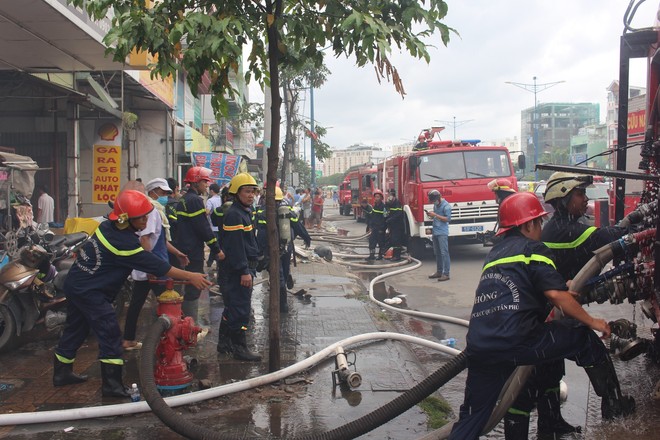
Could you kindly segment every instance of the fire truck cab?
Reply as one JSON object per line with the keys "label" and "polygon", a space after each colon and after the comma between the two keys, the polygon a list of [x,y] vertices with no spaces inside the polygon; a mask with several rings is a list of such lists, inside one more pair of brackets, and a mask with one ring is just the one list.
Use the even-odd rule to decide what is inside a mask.
{"label": "fire truck cab", "polygon": [[433,137],[443,128],[435,128],[428,130],[424,130],[412,152],[405,155],[389,158],[383,163],[379,164],[379,181],[383,182],[384,190],[395,189],[404,210],[406,221],[406,234],[408,238],[408,252],[414,256],[422,256],[432,245],[432,230],[433,222],[424,211],[433,209],[433,204],[429,201],[428,192],[434,189],[439,190],[443,197],[452,205],[452,216],[449,226],[450,238],[476,238],[476,234],[494,229],[497,219],[498,207],[493,194],[486,186],[493,178],[506,177],[517,187],[517,181],[508,150],[502,146],[480,146],[478,140],[444,141]]}

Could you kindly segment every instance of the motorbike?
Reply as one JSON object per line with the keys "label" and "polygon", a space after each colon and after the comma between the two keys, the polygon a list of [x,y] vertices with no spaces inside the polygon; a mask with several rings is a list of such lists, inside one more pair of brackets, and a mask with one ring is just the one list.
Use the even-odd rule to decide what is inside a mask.
{"label": "motorbike", "polygon": [[88,234],[83,232],[63,235],[54,235],[51,231],[38,228],[35,231],[24,233],[12,260],[5,264],[0,270],[0,352],[8,351],[16,345],[20,336],[43,324],[50,331],[63,324],[66,318],[66,300],[63,289],[64,281],[73,262],[76,252],[89,238]]}

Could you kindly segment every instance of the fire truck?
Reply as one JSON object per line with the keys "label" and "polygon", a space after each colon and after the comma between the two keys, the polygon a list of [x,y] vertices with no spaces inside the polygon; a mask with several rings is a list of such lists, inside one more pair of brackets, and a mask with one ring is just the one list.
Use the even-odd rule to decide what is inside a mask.
{"label": "fire truck", "polygon": [[351,202],[351,184],[350,180],[346,174],[343,182],[339,186],[338,192],[339,198],[338,202],[339,206],[339,214],[347,216],[351,214],[352,209]]}
{"label": "fire truck", "polygon": [[365,202],[369,204],[373,204],[373,190],[377,188],[377,183],[376,179],[377,171],[373,164],[367,163],[368,164],[359,165],[349,168],[340,187],[339,199],[340,209],[340,214],[349,216],[352,212],[355,219],[359,222],[366,220],[361,204]]}
{"label": "fire truck", "polygon": [[[504,177],[511,180],[515,187],[517,182],[509,152],[504,146],[481,146],[479,140],[468,140],[450,141],[440,139],[439,134],[445,127],[435,127],[422,131],[412,152],[387,159],[378,165],[378,179],[385,190],[395,189],[404,210],[409,253],[414,256],[422,256],[432,245],[432,221],[424,210],[433,210],[433,205],[428,198],[428,192],[434,189],[439,190],[443,197],[452,205],[452,216],[449,226],[449,238],[476,238],[476,234],[494,229],[498,213],[498,207],[493,194],[486,185],[495,178]],[[519,165],[525,166],[523,155]]]}

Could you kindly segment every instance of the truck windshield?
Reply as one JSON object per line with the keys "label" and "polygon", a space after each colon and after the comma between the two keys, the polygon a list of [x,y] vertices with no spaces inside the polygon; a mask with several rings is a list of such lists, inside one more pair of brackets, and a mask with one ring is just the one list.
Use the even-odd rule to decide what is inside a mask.
{"label": "truck windshield", "polygon": [[421,156],[419,168],[421,182],[427,182],[441,180],[456,180],[470,178],[499,177],[511,176],[511,170],[509,164],[509,160],[506,152],[499,150],[475,150],[473,151],[454,151],[442,152]]}

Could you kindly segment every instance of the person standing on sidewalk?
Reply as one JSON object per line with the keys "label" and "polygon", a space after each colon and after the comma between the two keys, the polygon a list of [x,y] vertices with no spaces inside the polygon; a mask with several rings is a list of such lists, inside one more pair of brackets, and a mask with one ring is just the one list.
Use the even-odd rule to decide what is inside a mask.
{"label": "person standing on sidewalk", "polygon": [[324,200],[323,192],[319,188],[315,192],[312,203],[311,212],[311,222],[316,230],[320,229],[322,224]]}
{"label": "person standing on sidewalk", "polygon": [[312,214],[311,212],[312,204],[312,200],[311,189],[307,187],[304,191],[301,198],[301,205],[303,214],[303,218],[305,223],[306,228],[309,229],[313,226],[311,222],[311,218]]}
{"label": "person standing on sidewalk", "polygon": [[[165,212],[168,196],[171,192],[166,180],[162,178],[155,178],[148,182],[145,189],[154,209],[149,214],[145,228],[138,232],[139,242],[143,249],[155,255],[165,261],[169,261],[169,255],[175,256],[179,261],[179,267],[186,267],[189,262],[187,256],[174,247],[171,243],[171,237],[169,233],[169,223]],[[124,338],[122,344],[124,350],[134,350],[142,348],[142,343],[136,340],[136,331],[138,319],[150,290],[157,296],[165,290],[165,285],[150,283],[148,274],[138,270],[133,270],[131,276],[134,281],[130,303],[127,310],[124,328]]]}
{"label": "person standing on sidewalk", "polygon": [[[209,247],[211,255],[220,260],[224,259],[225,255],[220,248],[217,238],[213,233],[206,214],[206,209],[201,196],[206,194],[208,186],[211,181],[211,170],[203,167],[192,167],[187,171],[184,181],[190,185],[187,191],[181,198],[177,207],[177,245],[180,250],[189,257],[189,263],[184,269],[194,272],[204,273],[204,249],[205,245]],[[184,291],[184,301],[182,306],[183,316],[190,316],[197,324],[198,320],[198,303],[201,291],[194,286],[186,285]]]}
{"label": "person standing on sidewalk", "polygon": [[[634,398],[623,395],[608,351],[595,331],[601,332],[604,338],[610,337],[611,331],[606,321],[592,317],[585,311],[568,290],[565,280],[555,268],[551,251],[540,241],[542,218],[547,214],[534,194],[526,192],[514,194],[505,199],[500,206],[500,227],[497,233],[505,238],[494,246],[487,257],[476,292],[468,333],[466,353],[468,369],[464,401],[460,408],[459,419],[454,425],[449,440],[469,440],[478,438],[492,413],[502,389],[517,365],[542,365],[569,358],[584,368],[597,395],[602,397],[601,410],[604,419],[630,414],[634,409]],[[562,310],[565,315],[576,320],[567,324],[566,320],[544,321],[550,309],[548,302]]]}
{"label": "person standing on sidewalk", "polygon": [[158,276],[165,276],[188,281],[199,290],[210,285],[203,274],[185,271],[173,267],[167,262],[142,248],[136,233],[145,228],[149,214],[153,209],[153,205],[143,193],[133,190],[124,190],[116,198],[112,212],[108,216],[108,220],[101,222],[94,234],[79,251],[77,257],[66,278],[64,288],[67,300],[67,316],[65,328],[54,351],[54,362],[53,383],[55,387],[86,382],[87,377],[73,373],[73,364],[78,350],[88,337],[90,330],[95,334],[99,347],[98,359],[101,363],[102,397],[129,397],[128,392],[122,381],[122,371],[124,362],[122,358],[122,333],[112,304],[123,283],[134,268]]}
{"label": "person standing on sidewalk", "polygon": [[451,219],[451,207],[447,201],[443,199],[441,193],[437,190],[431,190],[428,194],[429,200],[433,204],[433,211],[426,211],[427,215],[433,220],[432,238],[433,244],[433,248],[436,260],[436,272],[429,276],[429,278],[436,278],[440,281],[446,281],[450,279],[450,259],[448,243],[449,227],[449,223]]}
{"label": "person standing on sidewalk", "polygon": [[222,247],[226,254],[232,257],[225,260],[226,280],[226,289],[223,287],[223,296],[228,299],[225,304],[226,317],[224,311],[219,330],[219,339],[224,339],[229,336],[234,359],[256,362],[261,361],[261,356],[248,351],[246,334],[248,330],[251,311],[251,299],[259,252],[252,220],[252,209],[257,185],[255,180],[249,173],[239,173],[231,179],[228,193],[234,196],[234,200],[223,218]]}
{"label": "person standing on sidewalk", "polygon": [[40,195],[37,201],[37,207],[36,222],[40,224],[45,223],[51,225],[54,221],[54,200],[48,193],[48,189],[46,185],[40,185],[39,187]]}

